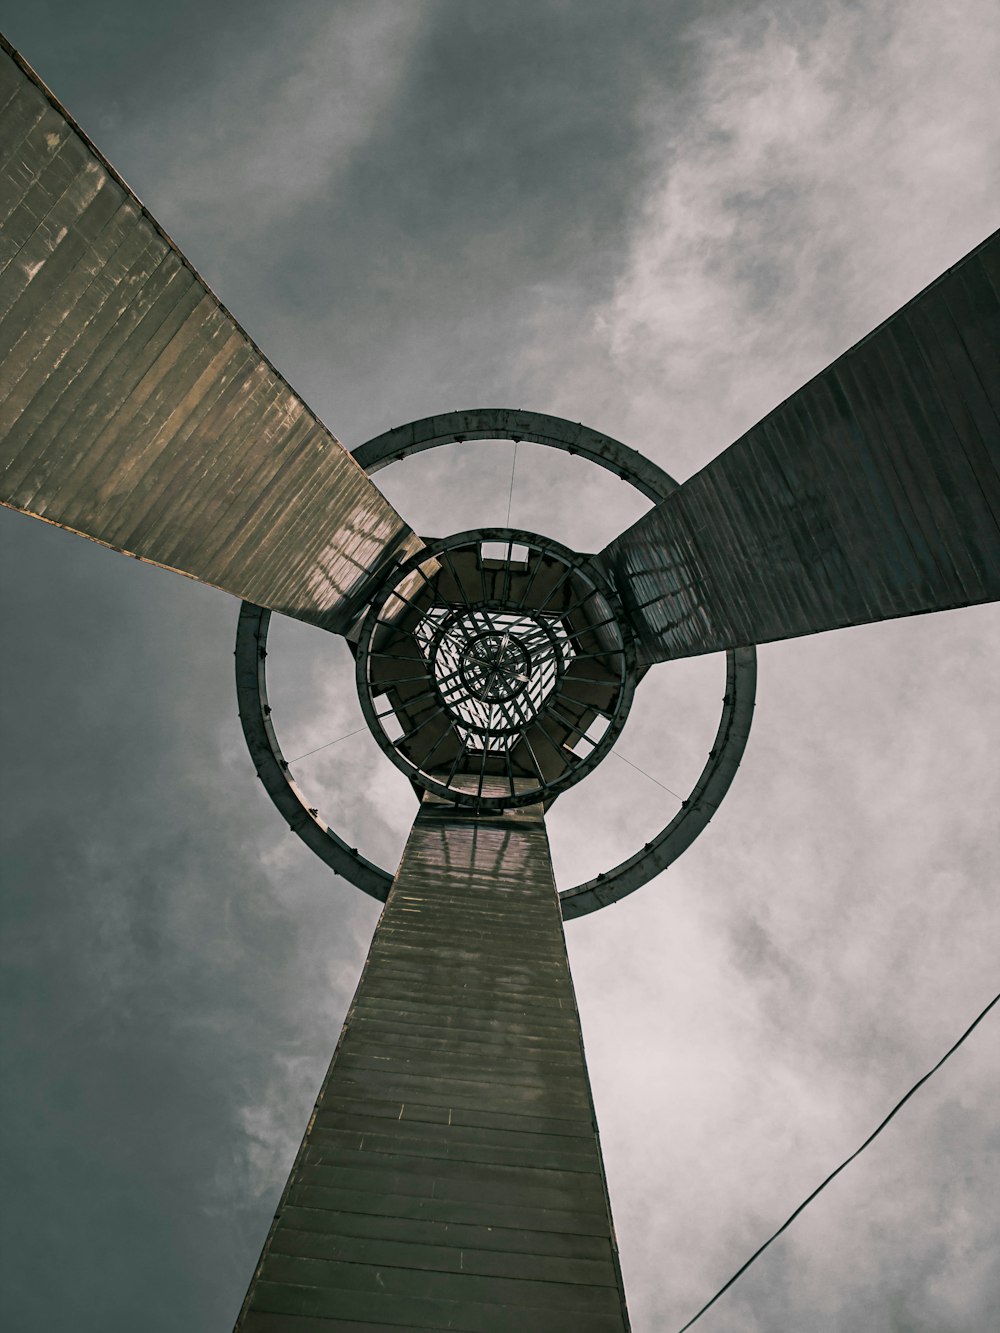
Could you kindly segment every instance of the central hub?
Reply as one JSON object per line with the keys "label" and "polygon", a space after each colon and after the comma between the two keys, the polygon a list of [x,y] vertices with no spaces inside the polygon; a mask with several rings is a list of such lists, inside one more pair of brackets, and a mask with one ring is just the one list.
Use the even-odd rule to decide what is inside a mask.
{"label": "central hub", "polygon": [[519,613],[489,602],[455,610],[439,605],[431,606],[413,633],[428,662],[442,700],[469,733],[471,745],[501,750],[538,713],[574,651],[557,618]]}
{"label": "central hub", "polygon": [[357,653],[360,699],[377,740],[416,785],[460,803],[498,809],[548,799],[583,775],[607,752],[624,720],[635,683],[631,640],[621,621],[613,593],[587,559],[550,540],[507,530],[483,530],[427,543],[421,553],[394,571],[371,605],[360,632]]}
{"label": "central hub", "polygon": [[463,652],[460,668],[462,679],[471,696],[482,702],[506,701],[523,692],[530,681],[532,667],[531,656],[520,640],[509,630],[502,633],[495,631],[481,634]]}

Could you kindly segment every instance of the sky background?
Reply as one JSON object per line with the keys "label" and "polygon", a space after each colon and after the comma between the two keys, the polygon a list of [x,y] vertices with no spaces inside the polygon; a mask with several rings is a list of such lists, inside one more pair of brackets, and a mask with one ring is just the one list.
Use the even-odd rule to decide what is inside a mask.
{"label": "sky background", "polygon": [[[557,413],[622,439],[683,480],[998,225],[1000,24],[993,0],[732,4],[449,0],[3,4],[0,24],[298,391],[348,446],[430,412],[487,403]],[[259,788],[239,730],[231,666],[238,605],[229,597],[10,512],[0,514],[3,603],[2,1091],[0,1317],[14,1333],[211,1333],[231,1327],[360,970],[378,906],[336,878],[292,836]],[[941,1054],[998,989],[999,616],[995,605],[825,634],[760,649],[757,715],[743,765],[720,815],[681,861],[637,895],[567,927],[632,1319],[635,1330],[676,1330]],[[706,1333],[981,1333],[999,1309],[1000,1043],[994,1014],[878,1140],[697,1326]],[[615,756],[555,806],[549,822],[558,879],[565,888],[613,865],[674,815],[676,800]],[[642,684],[617,752],[684,796],[708,754],[722,701],[723,661],[711,658],[657,667]],[[332,824],[385,866],[394,866],[416,805],[407,784],[363,734],[292,766]],[[275,621],[269,661],[276,727],[293,758],[361,725],[346,649],[317,630]],[[510,522],[595,550],[647,508],[617,480],[566,456],[520,447]],[[442,449],[379,474],[379,485],[421,533],[506,521],[511,444]]]}

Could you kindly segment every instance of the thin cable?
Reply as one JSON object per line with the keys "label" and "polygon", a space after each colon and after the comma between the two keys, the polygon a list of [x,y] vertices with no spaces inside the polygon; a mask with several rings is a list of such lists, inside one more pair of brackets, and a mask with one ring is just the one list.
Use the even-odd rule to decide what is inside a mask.
{"label": "thin cable", "polygon": [[517,457],[518,441],[514,441],[514,447],[512,459],[512,465],[505,527],[509,528],[512,502],[512,498]]}
{"label": "thin cable", "polygon": [[948,1059],[955,1052],[1000,999],[999,993],[988,1004],[938,1062],[910,1089],[862,1144],[832,1172],[823,1181],[794,1211],[787,1219],[751,1256],[678,1333],[685,1333],[737,1280],[827,1185],[873,1141],[909,1099]]}
{"label": "thin cable", "polygon": [[611,753],[634,769],[667,792],[683,804],[684,799],[671,789],[657,779],[653,777],[613,748]]}
{"label": "thin cable", "polygon": [[339,743],[339,742],[368,729],[367,727],[363,727],[357,729],[319,747],[286,762],[290,764],[299,762],[303,759]]}

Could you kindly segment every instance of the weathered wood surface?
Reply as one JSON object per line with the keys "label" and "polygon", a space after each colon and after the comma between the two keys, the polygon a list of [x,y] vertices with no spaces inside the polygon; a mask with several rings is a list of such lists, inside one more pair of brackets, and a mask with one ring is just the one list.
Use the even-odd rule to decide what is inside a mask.
{"label": "weathered wood surface", "polygon": [[410,530],[350,456],[246,335],[144,208],[6,43],[0,53],[0,502],[159,565],[167,566],[271,609],[333,628],[344,618],[345,601],[386,553],[417,546]]}
{"label": "weathered wood surface", "polygon": [[236,1327],[242,1333],[351,1329],[451,1329],[487,1333],[623,1333],[627,1320],[599,1147],[544,823],[537,806],[481,822],[425,800],[403,856],[338,1045]]}
{"label": "weathered wood surface", "polygon": [[608,546],[601,555],[628,607],[647,660],[661,660],[907,615],[985,602],[1000,598],[1000,238],[998,232],[816,377]]}

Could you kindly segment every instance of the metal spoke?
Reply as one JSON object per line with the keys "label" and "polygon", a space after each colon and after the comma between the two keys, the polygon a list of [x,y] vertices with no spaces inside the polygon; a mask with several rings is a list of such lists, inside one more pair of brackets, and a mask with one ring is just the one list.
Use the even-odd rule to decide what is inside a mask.
{"label": "metal spoke", "polygon": [[436,709],[409,731],[397,738],[394,744],[401,744],[415,735],[437,716],[448,711],[443,705]]}
{"label": "metal spoke", "polygon": [[624,656],[624,649],[621,647],[617,647],[598,652],[575,653],[572,661],[576,661],[591,660],[611,656]]}
{"label": "metal spoke", "polygon": [[450,789],[455,777],[462,759],[466,757],[468,750],[467,742],[458,734],[457,726],[452,722],[452,727],[461,744],[457,755],[447,780],[444,785]]}
{"label": "metal spoke", "polygon": [[507,555],[505,565],[502,600],[507,603],[510,598],[510,582],[512,574],[512,552],[513,542],[508,539],[507,546]]}
{"label": "metal spoke", "polygon": [[537,609],[541,613],[549,604],[552,598],[573,575],[576,571],[572,566],[568,566],[565,570],[563,574],[554,585],[544,600]]}
{"label": "metal spoke", "polygon": [[431,771],[428,767],[431,757],[437,752],[446,738],[454,732],[454,725],[452,724],[444,729],[424,758],[421,771],[429,773]]}
{"label": "metal spoke", "polygon": [[617,616],[612,615],[606,619],[587,626],[576,632],[579,635],[590,633],[609,625],[618,625],[619,623]]}
{"label": "metal spoke", "polygon": [[489,600],[486,579],[485,559],[482,553],[482,544],[480,543],[475,552],[475,556],[478,566],[482,596],[481,600],[485,602]]}
{"label": "metal spoke", "polygon": [[564,752],[565,748],[562,744],[554,740],[544,725],[544,719],[541,714],[536,720],[538,727],[540,733],[550,747],[557,756],[561,763],[565,764],[566,757]]}
{"label": "metal spoke", "polygon": [[[397,678],[387,678],[383,680],[373,681],[373,684],[383,685],[387,688],[394,688],[398,685],[423,681],[429,680],[428,672],[425,672],[419,675],[409,677]],[[410,660],[408,659],[398,659],[401,660]]]}
{"label": "metal spoke", "polygon": [[565,689],[561,689],[558,696],[560,700],[564,700],[581,705],[583,707],[604,713],[599,704],[592,701],[583,699],[568,693]]}
{"label": "metal spoke", "polygon": [[436,697],[438,691],[434,690],[429,690],[405,700],[401,700],[398,706],[393,706],[381,712],[376,713],[376,717],[380,719],[400,710],[407,710],[411,704],[419,702],[422,699]]}
{"label": "metal spoke", "polygon": [[483,749],[477,788],[477,799],[481,800],[483,791],[487,759],[489,752],[489,743],[493,733],[488,730],[483,742]]}
{"label": "metal spoke", "polygon": [[[401,628],[391,622],[379,619],[376,623],[376,628],[396,637],[407,639],[415,642],[410,630]],[[375,650],[371,650],[368,655],[375,656],[399,657],[402,655]],[[426,660],[421,653],[420,660]]]}
{"label": "metal spoke", "polygon": [[570,606],[559,611],[558,614],[560,618],[565,620],[575,612],[585,606],[587,602],[601,595],[597,589],[591,589],[584,597]]}
{"label": "metal spoke", "polygon": [[462,581],[453,562],[450,550],[446,550],[442,552],[444,560],[448,567],[451,573],[463,602],[464,606],[469,607],[471,604],[467,595]]}
{"label": "metal spoke", "polygon": [[582,729],[560,712],[555,704],[552,704],[547,711],[548,714],[556,717],[567,727],[579,737],[590,741],[591,746],[594,744]]}
{"label": "metal spoke", "polygon": [[533,766],[538,776],[539,784],[543,789],[546,784],[546,780],[541,766],[535,754],[534,749],[529,739],[527,730],[526,728],[521,738],[527,750]]}
{"label": "metal spoke", "polygon": [[[386,600],[395,599],[410,607],[424,617],[430,608],[427,606],[420,606],[407,596],[394,589],[389,595]],[[445,603],[444,605],[450,608],[455,605],[451,603]],[[381,623],[391,623],[382,618],[380,617]]]}
{"label": "metal spoke", "polygon": [[504,752],[504,756],[506,765],[511,798],[516,795],[516,786],[513,773],[512,746],[508,746]]}
{"label": "metal spoke", "polygon": [[[543,553],[539,552],[523,591],[519,603],[520,608],[524,608],[527,603],[527,598],[536,577],[539,571],[543,566],[545,562],[545,558]],[[529,570],[530,568],[530,549],[529,551]]]}

